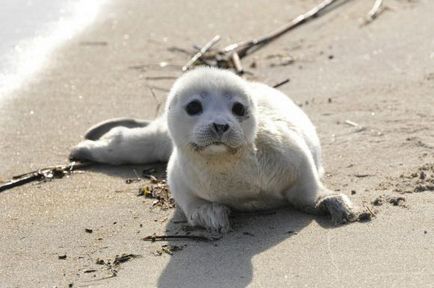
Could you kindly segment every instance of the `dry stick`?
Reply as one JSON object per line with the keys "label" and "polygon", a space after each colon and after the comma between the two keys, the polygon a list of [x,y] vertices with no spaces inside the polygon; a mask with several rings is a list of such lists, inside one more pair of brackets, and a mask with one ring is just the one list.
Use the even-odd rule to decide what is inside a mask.
{"label": "dry stick", "polygon": [[[78,163],[76,162],[71,162],[70,164],[64,165],[55,166],[43,168],[38,170],[23,174],[15,176],[13,176],[11,180],[5,183],[0,185],[0,192],[1,192],[35,181],[39,181],[51,178],[62,177],[66,174],[78,169],[87,167],[92,164],[89,162]],[[47,175],[52,175],[51,177]]]}
{"label": "dry stick", "polygon": [[191,66],[195,64],[196,61],[200,58],[213,46],[220,40],[220,36],[218,35],[217,35],[212,39],[200,49],[200,51],[195,54],[188,62],[187,64],[182,67],[182,71],[184,71],[184,72],[191,68]]}
{"label": "dry stick", "polygon": [[368,13],[366,23],[367,24],[377,18],[378,15],[383,11],[382,6],[383,8],[383,0],[376,0],[374,3],[373,7],[371,9]]}
{"label": "dry stick", "polygon": [[215,239],[208,238],[204,236],[192,235],[151,235],[143,238],[143,241],[149,241],[153,242],[160,241],[166,241],[169,239],[178,239],[178,240],[182,239],[186,239],[200,241],[210,241]]}
{"label": "dry stick", "polygon": [[161,101],[159,101],[159,100],[156,96],[153,88],[151,87],[149,87],[150,90],[153,97],[157,103],[156,112],[155,116],[154,117],[154,118],[158,116],[161,106]]}
{"label": "dry stick", "polygon": [[42,175],[38,173],[33,173],[35,174],[29,174],[19,179],[13,180],[11,180],[4,184],[0,185],[0,192],[2,192],[6,190],[11,189],[15,187],[23,185],[31,182],[36,181],[42,180],[43,176]]}
{"label": "dry stick", "polygon": [[344,124],[346,124],[353,127],[359,127],[361,126],[357,123],[350,120],[346,120],[345,119]]}
{"label": "dry stick", "polygon": [[190,57],[191,53],[191,52],[183,48],[178,47],[174,46],[172,46],[166,49],[171,52],[177,52],[189,55]]}
{"label": "dry stick", "polygon": [[144,78],[147,80],[170,80],[177,79],[177,76],[148,76]]}
{"label": "dry stick", "polygon": [[[195,60],[197,61],[195,62],[200,61],[205,65],[208,66],[212,66],[208,61],[203,58],[205,57],[199,57],[198,60]],[[193,45],[193,49],[196,51],[200,51],[201,49],[202,48],[196,45]],[[188,54],[191,56],[191,53]]]}
{"label": "dry stick", "polygon": [[371,209],[369,206],[365,206],[372,216],[376,217],[376,215]]}
{"label": "dry stick", "polygon": [[275,84],[271,87],[276,88],[277,88],[285,84],[290,82],[290,79],[288,78],[284,80]]}
{"label": "dry stick", "polygon": [[244,71],[241,62],[240,58],[237,52],[234,52],[231,57],[235,70],[238,75],[240,75],[244,74]]}
{"label": "dry stick", "polygon": [[44,172],[71,172],[75,170],[80,168],[84,168],[89,166],[93,163],[89,162],[79,162],[73,161],[65,165],[57,165],[45,167],[40,169],[29,172],[26,173],[13,176],[12,177],[13,180],[21,178],[25,176],[28,176],[32,174]]}
{"label": "dry stick", "polygon": [[167,88],[166,88],[153,85],[148,85],[148,88],[150,88],[154,90],[157,90],[165,92],[169,92],[171,90]]}
{"label": "dry stick", "polygon": [[[225,53],[236,51],[239,55],[241,59],[242,58],[247,55],[248,55],[252,48],[256,47],[257,49],[261,48],[273,40],[274,40],[289,31],[310,20],[315,17],[321,12],[331,5],[340,0],[325,0],[315,7],[310,10],[304,14],[300,15],[294,19],[288,24],[265,36],[252,40],[234,44],[229,45],[221,50]],[[349,1],[345,0],[343,1]]]}

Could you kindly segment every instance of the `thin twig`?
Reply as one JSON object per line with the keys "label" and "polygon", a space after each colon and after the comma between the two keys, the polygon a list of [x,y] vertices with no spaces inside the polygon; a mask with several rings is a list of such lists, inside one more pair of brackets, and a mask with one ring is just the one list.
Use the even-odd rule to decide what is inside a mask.
{"label": "thin twig", "polygon": [[231,57],[232,57],[232,61],[236,72],[239,76],[240,75],[244,74],[244,71],[241,62],[240,58],[237,52],[234,52]]}
{"label": "thin twig", "polygon": [[67,174],[70,174],[72,171],[90,166],[92,164],[89,162],[78,163],[76,162],[71,162],[70,164],[64,165],[55,166],[47,167],[20,175],[13,176],[11,180],[5,183],[0,185],[0,192],[2,192],[16,187],[21,186],[34,181],[39,181],[56,178],[61,178]]}
{"label": "thin twig", "polygon": [[373,217],[376,217],[376,215],[371,209],[369,206],[365,206],[370,213]]}
{"label": "thin twig", "polygon": [[151,87],[149,87],[151,93],[153,97],[157,103],[156,112],[154,118],[158,116],[161,106],[161,101],[157,98],[153,88]]}
{"label": "thin twig", "polygon": [[383,0],[375,0],[374,4],[370,11],[368,13],[367,18],[365,22],[365,24],[368,24],[377,18],[380,13],[384,10],[383,7]]}
{"label": "thin twig", "polygon": [[357,123],[350,120],[345,120],[344,123],[350,126],[355,127],[359,127],[361,126]]}
{"label": "thin twig", "polygon": [[191,52],[186,49],[174,46],[172,46],[166,49],[171,52],[177,52],[189,55],[191,55]]}
{"label": "thin twig", "polygon": [[290,82],[290,79],[288,78],[284,80],[275,84],[271,87],[276,88],[277,88],[286,84]]}
{"label": "thin twig", "polygon": [[346,120],[345,119],[344,124],[357,128],[353,131],[356,133],[364,131],[368,128],[367,127],[359,125],[358,123],[348,120]]}
{"label": "thin twig", "polygon": [[147,80],[170,80],[177,79],[177,76],[148,76],[144,78]]}
{"label": "thin twig", "polygon": [[375,175],[371,174],[354,174],[355,177],[360,178],[371,177]]}
{"label": "thin twig", "polygon": [[162,87],[151,85],[153,86],[149,85],[148,87],[153,89],[154,91],[157,90],[165,92],[169,92],[170,90],[170,89]]}
{"label": "thin twig", "polygon": [[182,71],[186,71],[190,69],[195,63],[198,59],[202,57],[206,52],[220,40],[220,36],[218,35],[217,35],[212,39],[204,46],[189,60],[187,64],[182,67]]}
{"label": "thin twig", "polygon": [[143,241],[149,241],[153,242],[160,241],[175,240],[179,240],[186,239],[198,241],[208,241],[217,240],[217,239],[205,237],[206,236],[190,235],[151,235],[143,238]]}

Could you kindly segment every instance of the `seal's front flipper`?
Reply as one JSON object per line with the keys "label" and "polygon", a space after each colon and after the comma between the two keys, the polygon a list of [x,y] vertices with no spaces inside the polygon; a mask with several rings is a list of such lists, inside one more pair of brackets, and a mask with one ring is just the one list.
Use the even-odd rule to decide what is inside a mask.
{"label": "seal's front flipper", "polygon": [[112,128],[117,127],[136,128],[145,127],[149,125],[150,121],[134,119],[132,118],[113,118],[115,119],[110,119],[99,123],[92,127],[85,133],[84,138],[88,140],[97,140],[112,129]]}
{"label": "seal's front flipper", "polygon": [[342,194],[331,194],[320,199],[317,203],[317,208],[331,215],[332,220],[335,225],[343,224],[352,222],[357,221],[358,217],[358,212],[354,209],[352,204],[350,200],[346,195]]}

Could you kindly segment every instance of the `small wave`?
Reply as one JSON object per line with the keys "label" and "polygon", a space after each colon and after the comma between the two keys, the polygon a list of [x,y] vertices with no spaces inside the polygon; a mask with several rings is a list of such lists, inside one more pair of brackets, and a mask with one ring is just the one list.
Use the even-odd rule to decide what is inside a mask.
{"label": "small wave", "polygon": [[[57,20],[53,21],[44,32],[38,31],[34,31],[35,37],[19,40],[6,55],[0,55],[3,58],[0,64],[3,64],[0,71],[0,102],[5,99],[18,89],[33,76],[45,66],[54,50],[77,34],[94,21],[106,0],[79,0],[75,1],[70,1],[66,3],[66,7],[58,11]],[[13,34],[13,31],[8,32]]]}

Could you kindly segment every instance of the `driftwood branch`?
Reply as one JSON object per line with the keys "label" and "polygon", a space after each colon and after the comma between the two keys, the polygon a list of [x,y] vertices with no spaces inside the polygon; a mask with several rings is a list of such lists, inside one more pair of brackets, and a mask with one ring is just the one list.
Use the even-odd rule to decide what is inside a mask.
{"label": "driftwood branch", "polygon": [[66,165],[62,165],[47,167],[20,175],[13,176],[12,179],[7,182],[0,185],[0,192],[2,192],[16,187],[21,186],[34,181],[38,181],[51,180],[55,178],[62,178],[66,175],[70,175],[72,171],[90,166],[92,164],[88,162],[79,163],[75,162],[72,162]]}
{"label": "driftwood branch", "polygon": [[211,47],[217,43],[220,39],[220,37],[216,36],[197,52],[182,69],[184,72],[193,66],[197,64],[198,60],[201,60],[209,65],[224,68],[232,68],[240,75],[244,73],[241,63],[241,59],[266,45],[293,29],[313,19],[332,5],[338,2],[346,2],[349,0],[325,0],[305,13],[300,15],[285,25],[270,33],[255,39],[247,41],[231,44],[221,49],[217,50],[209,51]]}
{"label": "driftwood branch", "polygon": [[289,31],[301,25],[316,17],[320,13],[336,2],[340,1],[342,0],[325,0],[310,10],[303,14],[302,14],[295,18],[288,24],[266,35],[259,38],[239,43],[229,45],[222,49],[225,53],[235,51],[239,54],[241,58],[251,53],[252,49],[255,48],[255,51],[260,48],[283,35]]}

